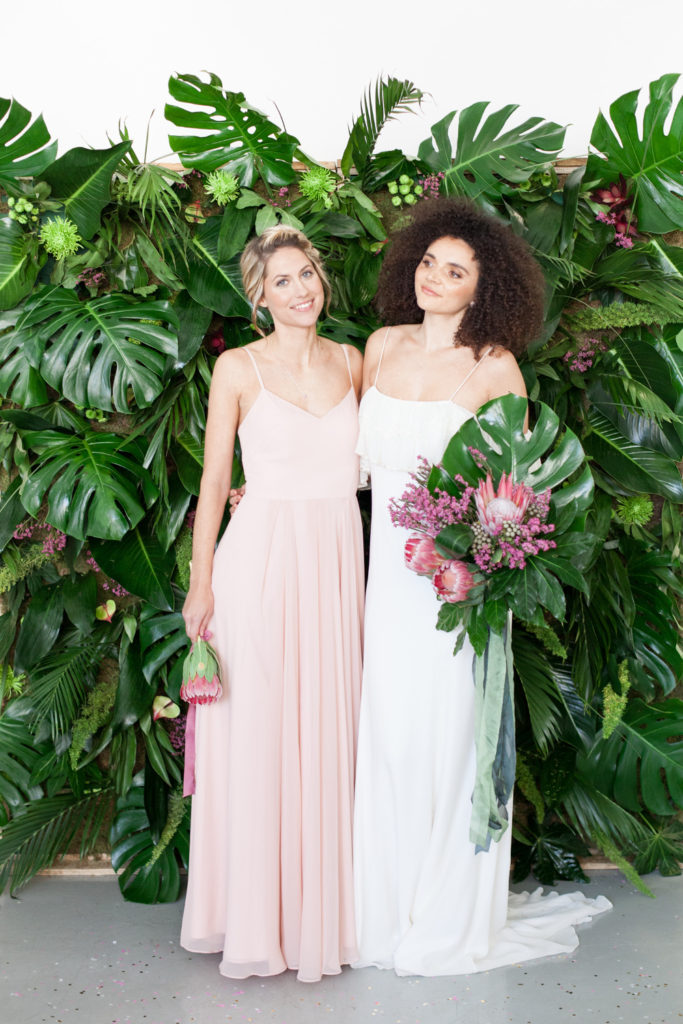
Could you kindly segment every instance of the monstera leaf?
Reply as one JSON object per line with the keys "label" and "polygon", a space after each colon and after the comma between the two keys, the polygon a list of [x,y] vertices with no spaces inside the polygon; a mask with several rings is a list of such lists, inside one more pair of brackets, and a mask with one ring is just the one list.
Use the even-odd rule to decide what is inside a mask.
{"label": "monstera leaf", "polygon": [[113,173],[130,147],[130,142],[122,142],[106,149],[97,150],[78,147],[70,150],[51,165],[41,176],[51,187],[53,197],[63,203],[67,215],[76,223],[83,238],[90,239],[99,227],[102,210],[111,200],[110,186]]}
{"label": "monstera leaf", "polygon": [[142,466],[142,452],[139,447],[114,435],[87,430],[77,434],[48,430],[24,432],[24,443],[39,453],[36,463],[22,490],[22,500],[26,510],[35,516],[44,500],[48,503],[46,518],[49,523],[69,535],[83,540],[87,537],[119,540],[142,519],[145,511],[140,492],[148,502],[154,499],[157,493],[150,476]]}
{"label": "monstera leaf", "polygon": [[[442,461],[443,468],[452,476],[460,474],[470,477],[474,474],[483,480],[486,472],[477,466],[472,450],[485,451],[489,467],[496,473],[507,472],[517,481],[524,481],[537,492],[547,488],[554,488],[568,478],[582,463],[584,456],[580,442],[572,430],[566,429],[556,444],[560,423],[559,418],[549,406],[539,402],[537,419],[530,432],[525,433],[524,425],[528,407],[527,399],[510,394],[485,404],[475,416],[466,421],[449,443]],[[579,510],[584,510],[590,503],[590,495],[586,495]],[[541,466],[533,465],[552,448]]]}
{"label": "monstera leaf", "polygon": [[177,335],[163,323],[175,326],[177,321],[170,305],[165,302],[133,302],[119,294],[111,294],[81,302],[74,290],[57,287],[45,287],[31,301],[6,345],[18,350],[27,345],[37,348],[42,338],[43,351],[39,366],[40,375],[66,398],[78,405],[106,410],[129,411],[131,389],[137,406],[143,408],[150,405],[163,390],[162,376],[168,356],[177,357]]}
{"label": "monstera leaf", "polygon": [[[135,902],[148,903],[172,902],[178,898],[180,887],[179,861],[187,867],[189,857],[189,808],[186,807],[175,831],[168,840],[163,831],[159,844],[155,842],[146,806],[144,781],[142,771],[133,779],[133,784],[125,797],[119,799],[116,804],[116,811],[110,832],[110,839],[112,846],[112,865],[117,873],[120,890],[125,899]],[[155,849],[164,844],[160,851]]]}
{"label": "monstera leaf", "polygon": [[533,116],[515,128],[503,130],[511,115],[518,109],[517,105],[508,105],[484,118],[484,114],[489,104],[485,101],[476,103],[461,111],[458,120],[456,148],[454,153],[449,131],[458,111],[451,112],[432,127],[432,138],[421,143],[417,154],[433,171],[445,173],[442,188],[448,194],[460,194],[475,198],[482,195],[494,198],[504,191],[506,182],[525,182],[537,168],[553,160],[562,147],[565,130],[557,124]]}
{"label": "monstera leaf", "polygon": [[209,132],[205,135],[169,135],[170,146],[180,157],[184,165],[208,172],[223,166],[239,178],[242,185],[250,187],[258,176],[271,185],[284,186],[292,182],[296,176],[291,164],[298,146],[298,140],[284,132],[271,122],[259,111],[247,103],[243,94],[222,90],[222,80],[211,73],[208,84],[192,74],[172,76],[169,81],[169,91],[175,100],[192,106],[207,107],[212,111],[187,109],[173,104],[166,104],[165,115],[170,122],[179,127]]}
{"label": "monstera leaf", "polygon": [[39,271],[45,260],[45,255],[39,256],[37,243],[31,235],[26,234],[18,223],[8,217],[1,217],[0,222],[0,310],[10,309],[19,304],[32,289]]}
{"label": "monstera leaf", "polygon": [[590,139],[591,144],[603,156],[593,155],[589,158],[586,171],[586,180],[599,180],[607,184],[617,181],[621,173],[629,180],[633,188],[633,204],[640,229],[660,235],[683,227],[683,97],[679,100],[667,135],[664,128],[672,107],[672,90],[678,79],[678,74],[666,74],[650,84],[649,102],[642,114],[642,139],[637,116],[639,90],[630,92],[617,99],[610,107],[611,126],[602,113],[598,115]]}
{"label": "monstera leaf", "polygon": [[15,100],[0,98],[0,184],[6,185],[21,177],[36,177],[53,161],[57,148],[57,142],[50,142],[50,134],[41,115],[31,123],[31,113]]}
{"label": "monstera leaf", "polygon": [[671,698],[664,703],[647,704],[639,699],[631,700],[620,723],[608,740],[600,739],[587,757],[586,764],[591,777],[621,806],[633,811],[645,808],[656,814],[670,815],[674,809],[683,807],[683,700]]}

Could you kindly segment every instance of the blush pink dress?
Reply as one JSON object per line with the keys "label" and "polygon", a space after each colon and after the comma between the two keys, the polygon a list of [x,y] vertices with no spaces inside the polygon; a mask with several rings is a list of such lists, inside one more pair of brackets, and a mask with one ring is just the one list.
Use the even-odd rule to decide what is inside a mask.
{"label": "blush pink dress", "polygon": [[291,967],[302,981],[315,981],[357,958],[353,904],[352,835],[355,747],[360,694],[363,597],[362,533],[358,506],[357,408],[354,388],[323,417],[317,417],[265,389],[254,357],[249,353],[262,389],[239,429],[248,488],[215,553],[213,574],[215,612],[210,628],[224,671],[224,695],[218,703],[197,708],[195,774],[188,887],[180,943],[191,952],[222,952],[220,972],[231,978],[275,974]]}

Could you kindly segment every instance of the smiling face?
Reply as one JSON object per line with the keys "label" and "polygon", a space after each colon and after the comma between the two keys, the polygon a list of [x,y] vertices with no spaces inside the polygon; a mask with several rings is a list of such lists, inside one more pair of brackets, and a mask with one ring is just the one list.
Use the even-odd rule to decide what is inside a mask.
{"label": "smiling face", "polygon": [[426,312],[453,315],[464,312],[474,299],[479,278],[479,268],[473,249],[462,239],[444,236],[431,243],[415,271],[415,293],[418,306]]}
{"label": "smiling face", "polygon": [[263,288],[263,297],[260,304],[269,309],[275,323],[290,326],[308,327],[316,323],[324,304],[324,291],[322,282],[314,267],[304,252],[295,247],[287,246],[278,249],[269,257],[266,267]]}

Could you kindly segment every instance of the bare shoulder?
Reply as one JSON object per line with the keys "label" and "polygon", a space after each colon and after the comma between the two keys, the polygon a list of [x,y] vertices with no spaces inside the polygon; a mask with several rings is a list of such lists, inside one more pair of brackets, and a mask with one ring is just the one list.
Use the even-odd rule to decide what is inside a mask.
{"label": "bare shoulder", "polygon": [[343,347],[348,356],[352,371],[353,373],[362,369],[363,361],[363,355],[354,345],[344,344]]}
{"label": "bare shoulder", "polygon": [[215,386],[238,393],[249,380],[249,375],[254,375],[253,364],[242,347],[227,350],[218,356],[213,368],[212,382]]}
{"label": "bare shoulder", "polygon": [[487,363],[486,372],[486,377],[488,385],[488,397],[491,399],[512,392],[526,397],[526,388],[523,377],[515,357],[509,350],[496,346],[486,358]]}

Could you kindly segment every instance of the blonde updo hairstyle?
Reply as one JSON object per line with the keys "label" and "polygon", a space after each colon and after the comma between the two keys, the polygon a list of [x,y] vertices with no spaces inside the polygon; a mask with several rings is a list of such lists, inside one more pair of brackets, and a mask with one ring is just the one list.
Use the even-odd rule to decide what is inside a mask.
{"label": "blonde updo hairstyle", "polygon": [[304,233],[294,227],[283,225],[277,225],[268,228],[260,235],[253,238],[244,249],[240,261],[240,267],[245,294],[252,307],[251,323],[263,337],[265,333],[258,324],[259,305],[264,294],[264,281],[269,258],[278,249],[288,247],[295,248],[302,252],[312,265],[322,284],[325,301],[325,309],[327,313],[331,297],[331,287],[323,266],[320,254]]}

